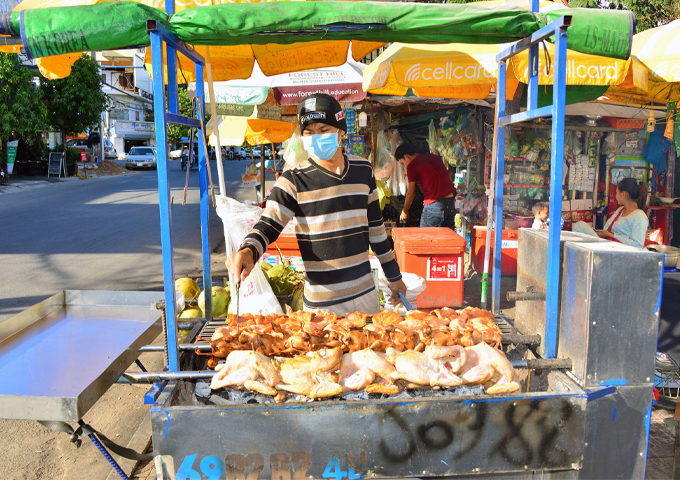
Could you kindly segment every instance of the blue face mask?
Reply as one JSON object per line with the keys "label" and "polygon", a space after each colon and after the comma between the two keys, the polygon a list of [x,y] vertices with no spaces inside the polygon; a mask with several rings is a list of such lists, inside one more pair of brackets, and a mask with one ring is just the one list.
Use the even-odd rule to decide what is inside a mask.
{"label": "blue face mask", "polygon": [[335,154],[339,147],[338,136],[338,132],[333,133],[312,135],[313,136],[303,136],[302,140],[304,148],[314,160],[330,160]]}

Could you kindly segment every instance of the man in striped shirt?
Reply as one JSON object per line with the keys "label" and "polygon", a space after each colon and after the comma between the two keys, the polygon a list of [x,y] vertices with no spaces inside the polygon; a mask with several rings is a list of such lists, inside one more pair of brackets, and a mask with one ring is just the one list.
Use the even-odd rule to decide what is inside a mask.
{"label": "man in striped shirt", "polygon": [[276,240],[284,227],[294,215],[297,219],[296,234],[306,273],[306,280],[303,301],[306,309],[322,309],[341,315],[355,311],[374,313],[379,312],[378,299],[368,257],[369,245],[380,262],[394,297],[400,292],[405,293],[406,289],[384,228],[376,184],[370,163],[363,158],[345,156],[339,143],[347,128],[342,108],[337,100],[327,94],[316,94],[302,101],[298,107],[298,117],[304,146],[310,158],[295,168],[287,170],[276,182],[260,220],[246,237],[238,252],[227,261],[227,268],[243,281],[270,244]]}

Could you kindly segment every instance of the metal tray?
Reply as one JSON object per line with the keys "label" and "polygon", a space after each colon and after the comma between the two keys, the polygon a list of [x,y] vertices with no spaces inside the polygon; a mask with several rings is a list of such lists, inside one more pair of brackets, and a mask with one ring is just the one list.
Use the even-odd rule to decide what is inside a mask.
{"label": "metal tray", "polygon": [[0,324],[0,418],[63,421],[78,421],[138,356],[140,347],[153,341],[161,331],[161,313],[155,306],[156,302],[163,299],[163,292],[109,291],[72,291],[66,290],[53,296]]}

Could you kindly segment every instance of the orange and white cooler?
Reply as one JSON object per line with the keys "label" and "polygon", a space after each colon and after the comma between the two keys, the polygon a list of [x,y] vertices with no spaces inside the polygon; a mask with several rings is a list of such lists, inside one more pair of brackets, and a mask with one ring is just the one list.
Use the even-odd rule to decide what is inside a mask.
{"label": "orange and white cooler", "polygon": [[424,278],[426,282],[426,289],[417,297],[417,308],[463,307],[464,297],[464,254],[466,247],[466,240],[447,227],[427,228],[394,228],[392,232],[395,257],[402,271],[416,274]]}

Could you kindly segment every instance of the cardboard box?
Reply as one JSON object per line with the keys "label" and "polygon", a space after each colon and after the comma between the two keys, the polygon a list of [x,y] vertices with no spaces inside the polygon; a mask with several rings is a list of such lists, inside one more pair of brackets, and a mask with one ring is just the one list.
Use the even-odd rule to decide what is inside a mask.
{"label": "cardboard box", "polygon": [[562,202],[562,216],[564,223],[563,229],[571,229],[572,221],[571,202],[567,200]]}
{"label": "cardboard box", "polygon": [[583,221],[588,224],[592,226],[594,221],[593,210],[593,203],[592,199],[587,199],[583,200],[571,200],[571,217],[572,223]]}

